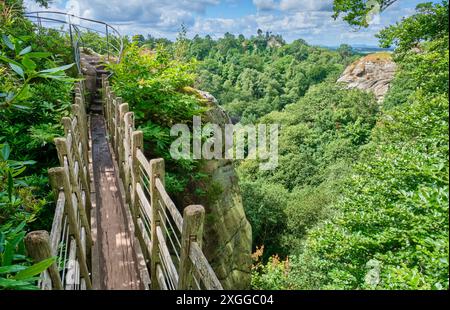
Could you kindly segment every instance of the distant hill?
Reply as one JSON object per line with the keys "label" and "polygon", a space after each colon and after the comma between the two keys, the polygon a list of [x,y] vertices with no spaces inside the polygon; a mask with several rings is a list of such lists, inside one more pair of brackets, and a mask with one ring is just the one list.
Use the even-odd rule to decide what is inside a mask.
{"label": "distant hill", "polygon": [[[356,44],[351,46],[354,52],[362,54],[370,54],[380,52],[391,52],[395,49],[393,48],[381,48],[376,46],[372,46],[363,44]],[[332,50],[335,50],[339,48],[339,46],[321,46]]]}

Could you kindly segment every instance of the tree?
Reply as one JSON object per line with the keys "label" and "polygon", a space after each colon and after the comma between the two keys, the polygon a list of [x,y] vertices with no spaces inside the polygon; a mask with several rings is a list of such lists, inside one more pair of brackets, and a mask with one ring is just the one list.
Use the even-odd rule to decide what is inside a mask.
{"label": "tree", "polygon": [[405,19],[401,22],[383,29],[377,36],[380,39],[381,47],[389,47],[393,45],[397,46],[396,53],[400,55],[414,47],[418,47],[420,42],[433,40],[443,37],[449,33],[449,13],[448,0],[445,0],[440,4],[425,3],[417,5],[415,14]]}
{"label": "tree", "polygon": [[334,10],[333,18],[336,19],[343,14],[343,19],[351,25],[359,27],[367,27],[369,23],[366,17],[375,10],[381,12],[397,1],[398,0],[334,0],[333,5],[333,12]]}
{"label": "tree", "polygon": [[134,35],[132,38],[132,42],[135,43],[137,43],[139,47],[140,46],[145,42],[145,39],[143,35],[141,34],[137,34],[139,35]]}
{"label": "tree", "polygon": [[337,51],[341,56],[342,58],[346,58],[352,56],[353,54],[353,52],[352,47],[346,44],[341,44],[337,50]]}

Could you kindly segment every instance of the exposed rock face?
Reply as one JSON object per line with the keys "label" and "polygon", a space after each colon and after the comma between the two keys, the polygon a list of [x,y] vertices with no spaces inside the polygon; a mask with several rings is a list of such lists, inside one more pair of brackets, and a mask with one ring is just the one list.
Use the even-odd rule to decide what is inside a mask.
{"label": "exposed rock face", "polygon": [[[196,189],[201,189],[207,194],[194,197],[184,196],[184,206],[193,202],[200,203],[206,208],[206,217],[204,231],[204,252],[225,289],[250,289],[250,273],[252,261],[251,256],[251,246],[252,242],[251,227],[245,215],[236,172],[231,160],[206,160],[201,163],[200,171],[208,176],[207,180],[199,181],[192,185]],[[189,91],[195,92],[210,109],[202,116],[202,125],[210,122],[221,126],[223,130],[225,124],[230,124],[231,120],[224,110],[218,105],[215,98],[206,92],[190,89]]]}
{"label": "exposed rock face", "polygon": [[346,68],[344,72],[337,82],[341,82],[348,83],[347,88],[356,88],[373,92],[378,100],[378,101],[382,101],[389,88],[389,85],[394,76],[396,68],[396,65],[393,61],[389,53],[374,53],[366,56],[356,61]]}

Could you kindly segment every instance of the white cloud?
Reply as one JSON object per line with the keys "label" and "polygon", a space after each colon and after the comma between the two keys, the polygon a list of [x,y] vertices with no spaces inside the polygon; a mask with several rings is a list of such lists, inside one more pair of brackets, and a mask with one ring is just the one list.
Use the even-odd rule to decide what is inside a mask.
{"label": "white cloud", "polygon": [[[197,33],[203,35],[210,34],[220,38],[226,31],[235,34],[254,35],[258,29],[280,34],[288,41],[301,38],[316,44],[359,43],[365,43],[376,44],[377,40],[373,36],[381,27],[399,20],[403,16],[413,14],[412,5],[408,8],[402,7],[396,3],[381,15],[380,24],[355,33],[346,23],[332,18],[332,0],[252,0],[253,6],[253,11],[243,16],[239,13],[239,9],[242,4],[241,0],[54,0],[49,9],[64,11],[70,10],[75,15],[104,21],[116,26],[121,33],[131,35],[140,33],[146,35],[161,36],[174,39],[182,24],[186,24],[190,37]],[[207,13],[207,9],[220,4],[226,9],[223,16],[216,10],[214,17]],[[40,10],[33,0],[25,0],[28,10]]]}
{"label": "white cloud", "polygon": [[266,11],[267,10],[274,10],[278,8],[278,4],[273,0],[253,0],[253,3],[258,10]]}
{"label": "white cloud", "polygon": [[281,0],[280,5],[281,10],[286,11],[331,11],[332,9],[332,0]]}

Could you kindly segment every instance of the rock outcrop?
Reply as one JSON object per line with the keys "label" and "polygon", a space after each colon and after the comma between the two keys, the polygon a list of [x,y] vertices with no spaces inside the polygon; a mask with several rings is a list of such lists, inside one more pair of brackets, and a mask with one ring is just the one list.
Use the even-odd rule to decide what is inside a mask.
{"label": "rock outcrop", "polygon": [[347,67],[337,82],[342,82],[347,83],[347,88],[357,88],[359,89],[373,92],[378,101],[382,101],[389,88],[389,85],[394,76],[396,68],[396,64],[393,61],[390,53],[382,52],[384,53],[377,53],[368,55],[356,61]]}
{"label": "rock outcrop", "polygon": [[[252,232],[244,211],[237,175],[231,160],[224,159],[220,160],[203,160],[198,171],[209,177],[191,184],[191,190],[183,195],[183,205],[194,203],[201,203],[205,208],[206,212],[204,232],[204,242],[203,249],[207,258],[225,289],[250,289],[250,283]],[[231,124],[231,120],[227,114],[217,103],[215,98],[208,93],[192,89],[187,90],[196,94],[209,109],[202,116],[202,125],[209,122],[219,125],[223,131],[225,124]],[[204,195],[192,195],[193,189],[204,191]]]}

